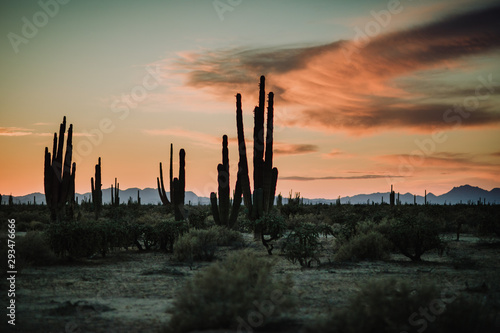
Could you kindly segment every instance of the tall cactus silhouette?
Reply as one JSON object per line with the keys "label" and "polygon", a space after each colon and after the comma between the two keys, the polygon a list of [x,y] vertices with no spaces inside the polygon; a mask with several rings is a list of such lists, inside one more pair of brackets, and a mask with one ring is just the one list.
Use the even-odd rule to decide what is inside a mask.
{"label": "tall cactus silhouette", "polygon": [[[73,126],[71,123],[68,130],[68,135],[66,143],[66,150],[64,156],[64,164],[63,159],[64,138],[66,130],[66,117],[63,117],[63,121],[60,125],[59,132],[59,137],[54,132],[52,156],[47,147],[45,148],[44,169],[44,188],[47,205],[50,211],[52,221],[60,221],[65,218],[73,219],[73,211],[75,192],[75,183],[76,163],[72,162],[72,140]],[[68,209],[65,215],[65,209],[67,203]]]}
{"label": "tall cactus silhouette", "polygon": [[98,219],[99,218],[102,207],[102,192],[101,169],[101,159],[99,156],[98,160],[98,164],[95,165],[95,180],[92,176],[91,179],[92,202],[94,207],[95,214],[95,218]]}
{"label": "tall cactus silhouette", "polygon": [[163,205],[169,207],[173,205],[175,217],[176,220],[179,221],[184,219],[185,183],[185,150],[180,148],[179,155],[179,178],[173,178],[173,144],[170,145],[170,173],[169,177],[170,181],[170,201],[168,198],[165,189],[163,178],[162,164],[160,161],[160,177],[157,177],[157,184],[159,195]]}
{"label": "tall cactus silhouette", "polygon": [[[237,179],[233,199],[233,205],[229,216],[229,182],[229,165],[227,143],[227,136],[223,135],[222,163],[218,165],[219,204],[217,207],[217,196],[213,191],[211,195],[211,201],[214,220],[222,225],[233,226],[236,220],[242,197],[246,208],[248,218],[253,221],[257,220],[272,208],[274,201],[278,176],[278,169],[272,166],[273,162],[273,149],[274,95],[271,91],[268,96],[268,106],[265,142],[264,140],[265,100],[265,77],[261,75],[259,89],[259,105],[254,108],[253,155],[254,191],[251,191],[247,154],[243,122],[241,94],[236,94],[236,118],[239,158]],[[256,230],[256,236],[261,236],[261,230]],[[262,236],[262,241],[267,248],[266,242]]]}
{"label": "tall cactus silhouette", "polygon": [[[273,158],[273,132],[274,110],[274,95],[271,91],[268,96],[267,130],[266,141],[264,142],[265,87],[265,77],[261,75],[259,90],[259,106],[254,108],[254,132],[253,136],[254,140],[253,158],[254,176],[254,187],[253,198],[245,198],[245,203],[250,215],[250,219],[255,220],[259,218],[265,213],[269,211],[273,204],[275,195],[278,176],[278,169],[272,166]],[[237,114],[238,137],[239,145],[244,144],[242,117],[238,115],[241,111],[241,103],[239,109],[239,111],[237,106]],[[242,181],[243,194],[249,196],[250,190],[250,185]],[[246,153],[246,149],[240,149],[240,158]],[[241,131],[242,139],[239,135]],[[248,173],[248,166],[246,172]]]}
{"label": "tall cactus silhouette", "polygon": [[215,224],[225,226],[232,228],[236,222],[241,201],[242,191],[239,178],[238,177],[236,183],[232,208],[230,213],[230,188],[229,165],[228,142],[227,134],[223,136],[222,163],[217,166],[218,174],[218,185],[219,203],[217,206],[217,194],[213,192],[210,195],[211,206]]}
{"label": "tall cactus silhouette", "polygon": [[111,188],[111,205],[114,206],[119,206],[120,202],[119,195],[119,183],[117,182],[117,178],[115,178],[115,183],[114,188],[112,183]]}
{"label": "tall cactus silhouette", "polygon": [[390,205],[391,207],[394,206],[395,200],[395,192],[393,190],[393,185],[391,185],[390,200]]}

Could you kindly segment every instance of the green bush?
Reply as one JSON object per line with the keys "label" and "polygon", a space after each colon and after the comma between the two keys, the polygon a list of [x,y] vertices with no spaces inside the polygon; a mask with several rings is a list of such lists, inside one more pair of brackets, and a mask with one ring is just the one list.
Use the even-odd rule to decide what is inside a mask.
{"label": "green bush", "polygon": [[362,333],[366,332],[409,333],[424,332],[434,333],[457,332],[494,332],[494,312],[476,300],[466,298],[457,291],[446,288],[440,289],[435,284],[425,283],[406,282],[396,279],[385,279],[372,281],[362,286],[358,293],[352,297],[344,308],[336,310],[323,319],[309,325],[307,331],[318,333],[331,332]]}
{"label": "green bush", "polygon": [[55,253],[51,250],[45,233],[37,231],[28,231],[25,236],[16,238],[16,253],[17,261],[25,264],[38,266],[54,264],[57,260]]}
{"label": "green bush", "polygon": [[354,261],[367,259],[372,260],[384,260],[388,258],[391,244],[382,234],[376,231],[369,231],[369,232],[356,235],[348,241],[341,245],[336,253],[335,258],[336,261],[341,261],[354,260]]}
{"label": "green bush", "polygon": [[270,213],[266,213],[260,218],[253,222],[254,230],[259,230],[261,234],[261,240],[263,244],[266,248],[270,256],[274,247],[273,242],[281,238],[286,230],[287,226],[283,217],[275,212]]}
{"label": "green bush", "polygon": [[165,219],[158,222],[155,226],[155,230],[157,234],[158,238],[158,242],[160,245],[160,249],[169,252],[173,252],[174,244],[177,239],[182,235],[188,231],[188,224],[184,221],[176,221],[171,219],[165,220]]}
{"label": "green bush", "polygon": [[282,250],[286,258],[293,263],[299,262],[302,267],[311,267],[311,263],[315,260],[319,266],[320,261],[319,258],[321,247],[322,249],[319,239],[320,233],[327,233],[332,230],[327,226],[319,226],[308,223],[308,224],[297,225],[288,235],[285,240]]}
{"label": "green bush", "polygon": [[294,303],[290,297],[291,281],[277,281],[271,274],[272,266],[270,262],[258,257],[252,252],[248,250],[233,252],[223,261],[215,263],[195,275],[179,292],[174,302],[174,306],[171,320],[166,330],[168,332],[187,332],[193,330],[230,328],[248,331],[261,327],[284,312],[292,309]]}
{"label": "green bush", "polygon": [[177,260],[191,262],[194,260],[200,260],[211,261],[215,257],[215,253],[217,249],[218,235],[215,229],[211,229],[207,230],[192,230],[179,237],[175,242],[173,248],[174,255]]}
{"label": "green bush", "polygon": [[240,247],[244,244],[244,240],[242,234],[238,231],[221,226],[213,226],[208,230],[213,230],[217,235],[217,246],[227,246]]}
{"label": "green bush", "polygon": [[125,224],[117,221],[102,218],[98,220],[78,221],[80,222],[70,221],[50,224],[47,231],[50,247],[57,255],[62,256],[68,255],[74,258],[89,257],[99,252],[104,257],[111,249],[126,246],[131,242],[129,233]]}
{"label": "green bush", "polygon": [[387,225],[380,227],[386,236],[403,255],[409,258],[413,261],[420,261],[423,254],[431,250],[436,249],[441,253],[444,249],[444,245],[439,236],[439,227],[432,218],[421,212],[414,216],[409,214],[399,218],[389,220]]}

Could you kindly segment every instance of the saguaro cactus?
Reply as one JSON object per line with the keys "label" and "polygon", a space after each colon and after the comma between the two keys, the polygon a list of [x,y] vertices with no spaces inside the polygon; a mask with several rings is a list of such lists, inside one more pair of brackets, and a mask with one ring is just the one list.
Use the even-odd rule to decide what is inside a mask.
{"label": "saguaro cactus", "polygon": [[119,206],[120,202],[119,197],[119,183],[117,182],[117,178],[115,178],[115,183],[114,188],[112,183],[111,188],[111,205],[114,206]]}
{"label": "saguaro cactus", "polygon": [[[268,106],[265,142],[264,140],[265,100],[265,77],[261,75],[259,90],[259,105],[254,109],[253,154],[254,189],[253,196],[251,191],[242,112],[241,94],[236,94],[236,118],[239,156],[238,171],[231,214],[229,216],[229,165],[227,143],[227,136],[223,135],[222,163],[218,165],[219,203],[217,207],[217,193],[211,192],[211,202],[214,219],[218,224],[232,226],[236,220],[242,196],[250,220],[255,221],[261,217],[272,208],[274,201],[278,176],[278,169],[273,167],[273,133],[274,111],[274,95],[271,91],[268,96]],[[255,237],[261,237],[265,247],[269,246],[258,228],[255,232]]]}
{"label": "saguaro cactus", "polygon": [[170,201],[168,200],[165,189],[163,179],[162,163],[160,161],[160,177],[157,177],[157,183],[159,195],[162,202],[164,206],[170,207],[172,203],[174,209],[175,219],[179,221],[184,219],[185,183],[185,150],[180,148],[179,155],[179,178],[173,178],[173,144],[171,144],[170,151]]}
{"label": "saguaro cactus", "polygon": [[274,95],[271,91],[268,96],[268,104],[266,141],[264,143],[265,83],[265,77],[261,75],[259,90],[259,106],[254,108],[254,132],[253,136],[254,140],[253,158],[254,176],[254,190],[253,199],[251,196],[250,184],[248,174],[248,167],[242,117],[241,100],[241,95],[237,93],[237,121],[239,150],[240,154],[239,173],[245,205],[247,207],[250,219],[255,220],[259,218],[273,206],[278,176],[278,169],[272,166],[273,161],[273,132],[274,110]]}
{"label": "saguaro cactus", "polygon": [[217,168],[218,172],[218,185],[219,203],[217,206],[217,194],[213,192],[211,193],[210,198],[212,211],[214,218],[215,224],[225,226],[232,228],[236,222],[239,209],[241,202],[242,190],[240,181],[238,176],[235,188],[233,203],[230,214],[230,185],[229,168],[228,145],[228,140],[227,135],[223,135],[222,164],[219,164]]}
{"label": "saguaro cactus", "polygon": [[393,185],[391,185],[390,200],[390,205],[391,207],[394,206],[395,198],[395,192],[393,190]]}
{"label": "saguaro cactus", "polygon": [[[47,147],[45,149],[44,174],[44,186],[46,201],[50,211],[52,221],[60,221],[65,218],[72,218],[74,200],[76,163],[72,163],[72,137],[73,127],[71,123],[68,130],[68,135],[66,143],[66,151],[64,155],[64,164],[63,161],[63,154],[64,138],[66,130],[66,117],[63,117],[63,121],[60,126],[58,139],[57,133],[54,133],[52,156]],[[69,207],[66,216],[64,212],[67,202]]]}
{"label": "saguaro cactus", "polygon": [[102,206],[102,194],[101,171],[101,159],[99,156],[98,160],[98,164],[96,164],[95,169],[95,181],[93,177],[92,176],[91,181],[92,200],[93,204],[95,213],[95,218],[97,219],[99,218]]}

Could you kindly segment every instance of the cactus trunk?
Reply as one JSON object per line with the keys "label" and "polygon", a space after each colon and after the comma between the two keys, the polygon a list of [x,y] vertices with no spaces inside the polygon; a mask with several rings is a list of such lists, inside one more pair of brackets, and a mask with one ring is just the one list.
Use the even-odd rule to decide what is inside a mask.
{"label": "cactus trunk", "polygon": [[248,163],[246,151],[246,144],[244,134],[243,119],[242,115],[241,98],[241,94],[237,94],[236,99],[237,117],[237,126],[238,146],[239,154],[238,173],[238,177],[241,181],[242,192],[245,206],[246,206],[249,212],[252,212],[252,198],[251,193],[249,176]]}
{"label": "cactus trunk", "polygon": [[[59,129],[59,137],[54,132],[52,156],[47,147],[45,148],[44,169],[44,187],[47,205],[50,211],[52,221],[60,221],[65,218],[73,219],[71,206],[74,202],[74,184],[75,180],[76,164],[71,162],[72,158],[72,136],[73,128],[71,123],[69,127],[63,164],[63,158],[64,139],[66,128],[66,117],[64,117]],[[66,203],[70,204],[70,209],[65,211]]]}
{"label": "cactus trunk", "polygon": [[95,179],[91,177],[91,182],[92,198],[95,214],[95,218],[97,219],[99,218],[102,206],[102,194],[101,171],[101,159],[99,156],[98,160],[98,164],[95,165]]}

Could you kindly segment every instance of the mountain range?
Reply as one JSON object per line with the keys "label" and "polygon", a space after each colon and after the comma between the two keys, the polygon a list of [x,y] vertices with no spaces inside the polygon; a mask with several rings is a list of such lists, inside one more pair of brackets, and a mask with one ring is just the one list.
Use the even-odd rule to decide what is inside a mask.
{"label": "mountain range", "polygon": [[[495,188],[490,191],[474,186],[467,185],[463,185],[455,188],[444,194],[437,196],[431,193],[427,193],[427,202],[430,204],[447,204],[472,203],[476,204],[480,199],[482,203],[500,204],[500,188]],[[160,200],[157,189],[153,188],[137,189],[139,188],[131,188],[124,190],[120,190],[120,203],[126,203],[130,200],[137,203],[138,190],[141,198],[141,204],[159,204]],[[360,204],[389,202],[390,192],[379,192],[368,194],[361,194],[352,196],[340,197],[341,204]],[[26,204],[35,202],[38,204],[45,203],[45,194],[37,192],[22,196],[13,196],[14,203]],[[210,204],[210,199],[206,197],[201,197],[190,191],[186,191],[185,204],[199,205],[206,205]],[[338,199],[325,199],[319,198],[313,199],[303,198],[304,204],[316,204],[320,203],[327,204],[335,204]],[[399,198],[402,204],[406,203],[410,204],[414,204],[414,195],[410,193],[399,194]],[[101,190],[103,193],[103,203],[108,204],[111,202],[111,188]],[[78,202],[88,201],[91,200],[91,192],[76,195]],[[415,198],[417,204],[424,204],[425,198],[421,195],[417,195]],[[2,194],[2,204],[7,204],[9,195]],[[289,198],[283,197],[283,203],[287,202]],[[398,193],[395,193],[396,199],[398,198]]]}

